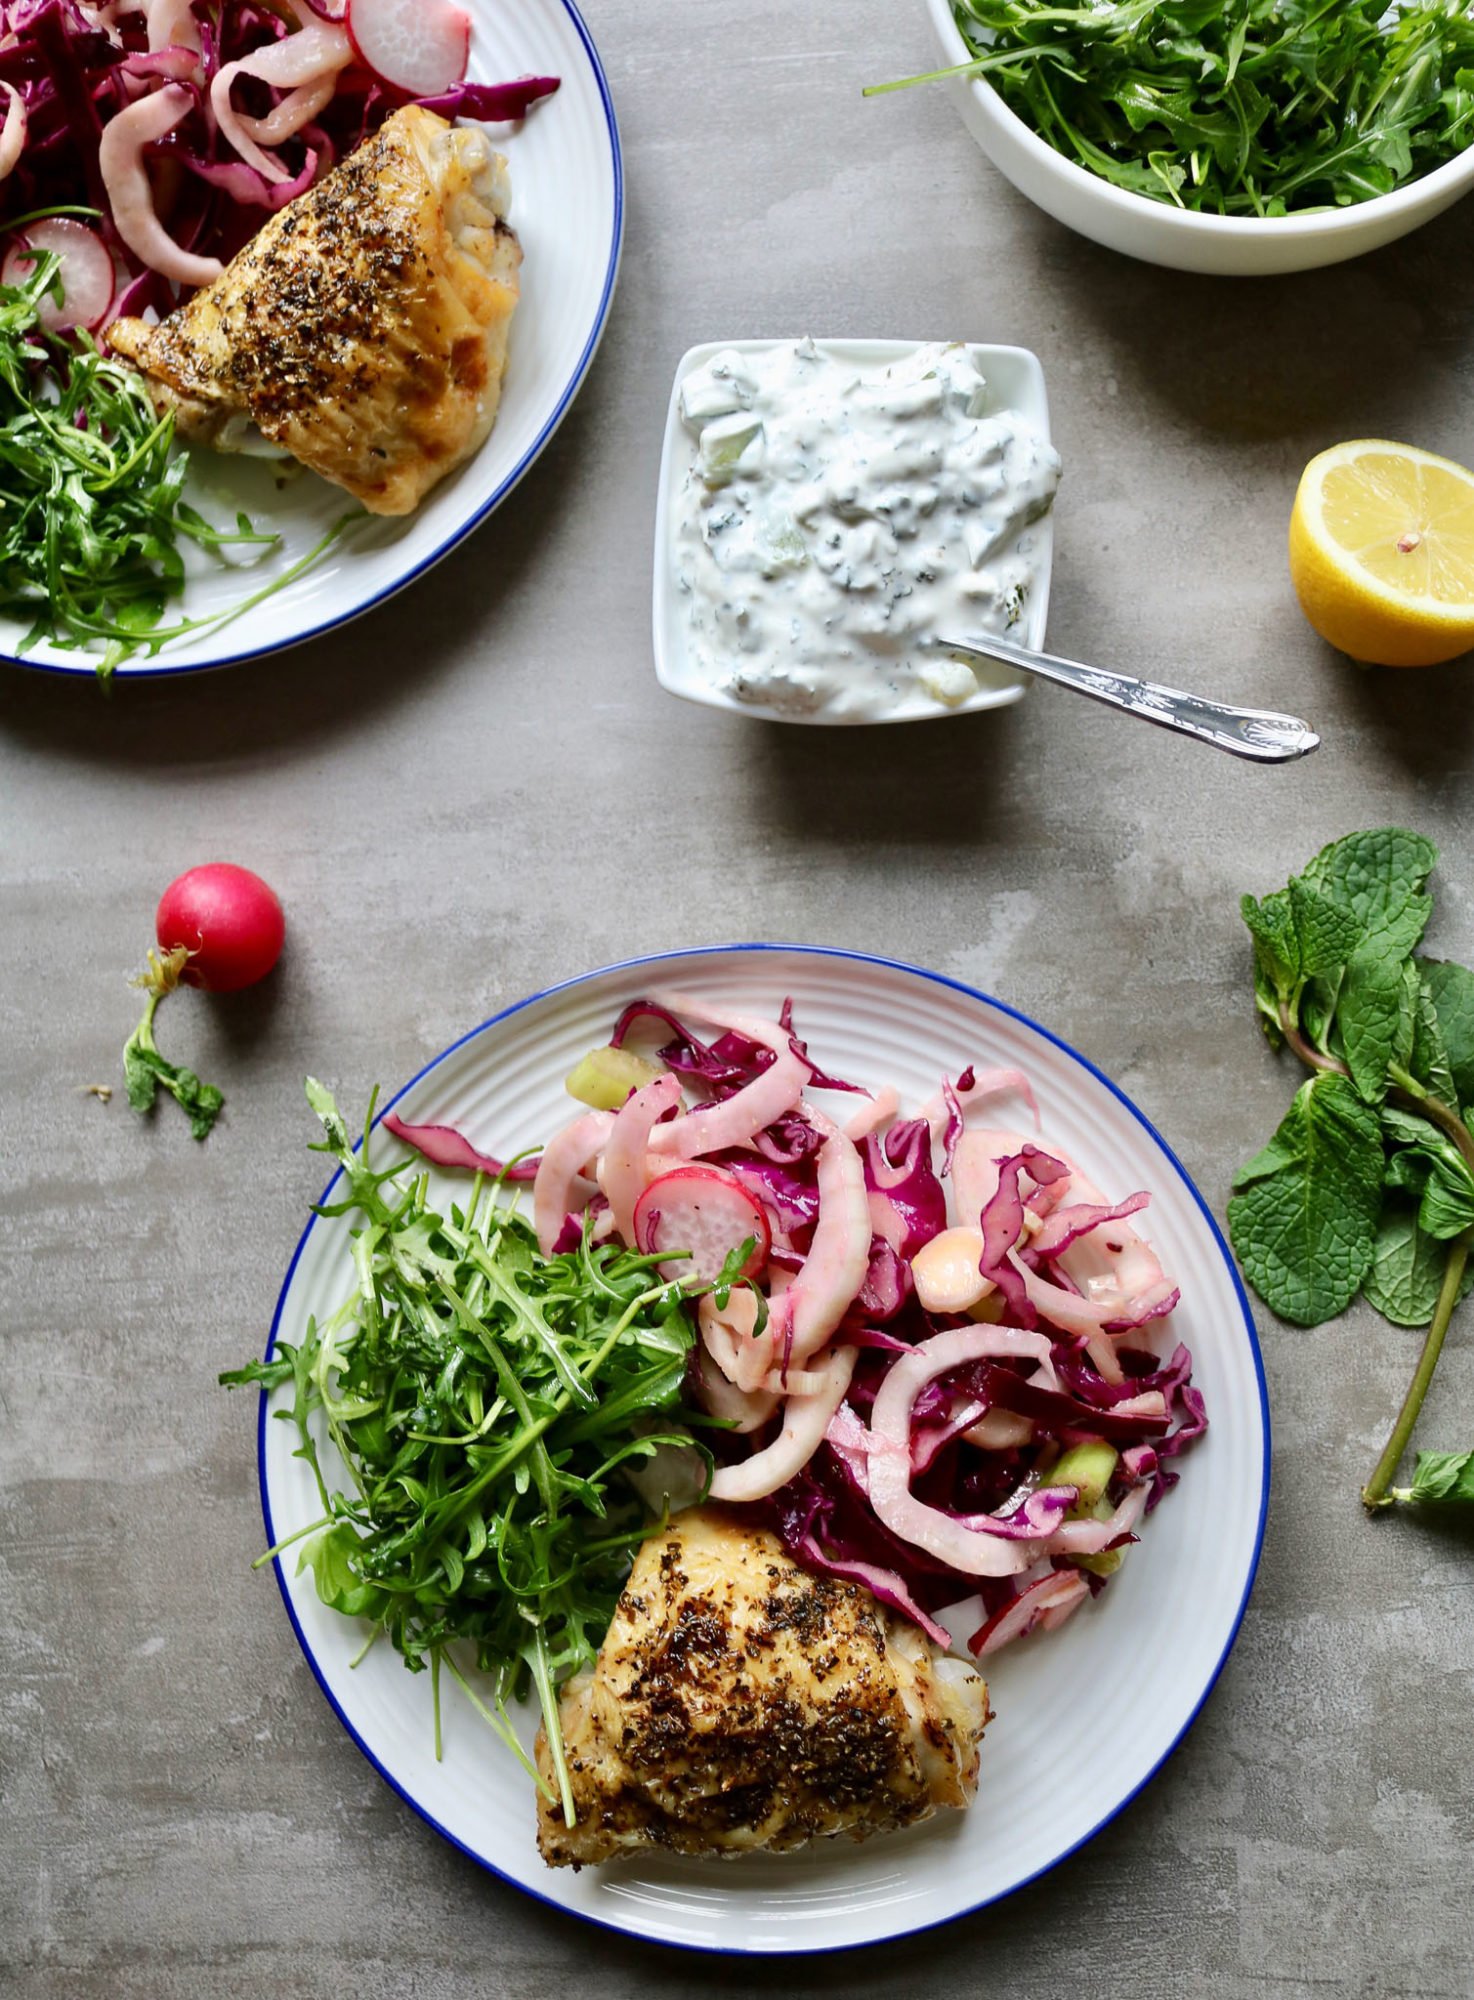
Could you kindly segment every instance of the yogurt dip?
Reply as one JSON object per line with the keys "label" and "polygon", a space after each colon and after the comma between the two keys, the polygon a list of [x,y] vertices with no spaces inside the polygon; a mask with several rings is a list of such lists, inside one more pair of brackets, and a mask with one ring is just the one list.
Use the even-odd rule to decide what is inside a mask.
{"label": "yogurt dip", "polygon": [[686,377],[680,390],[680,418],[694,444],[671,516],[677,606],[693,675],[738,701],[804,719],[881,720],[902,709],[947,711],[978,692],[978,677],[939,643],[1015,627],[1039,581],[1041,552],[1032,527],[1049,511],[1059,479],[1060,458],[1037,428],[1017,411],[990,409],[987,384],[965,345],[933,343],[885,367],[862,368],[807,339],[756,350],[722,350]]}

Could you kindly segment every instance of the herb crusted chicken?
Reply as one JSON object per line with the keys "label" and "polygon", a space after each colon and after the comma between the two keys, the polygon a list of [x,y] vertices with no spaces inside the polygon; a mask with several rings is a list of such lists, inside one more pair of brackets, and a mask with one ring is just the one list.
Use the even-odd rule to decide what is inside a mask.
{"label": "herb crusted chicken", "polygon": [[[721,1856],[794,1847],[820,1835],[870,1836],[970,1802],[976,1786],[980,1740],[989,1715],[985,1684],[965,1663],[939,1657],[923,1635],[852,1582],[811,1575],[792,1562],[775,1536],[709,1507],[685,1513],[644,1543],[593,1670],[567,1684],[559,1710],[577,1822],[569,1827],[559,1804],[540,1801],[538,1844],[550,1866],[597,1863],[643,1845]],[[548,1744],[540,1732],[537,1757],[545,1779],[554,1778]]]}
{"label": "herb crusted chicken", "polygon": [[157,409],[175,411],[180,438],[228,450],[245,444],[251,428],[354,496],[374,514],[407,515],[439,480],[478,449],[492,427],[501,393],[509,327],[519,296],[520,245],[506,218],[510,192],[505,161],[478,130],[453,127],[435,114],[412,105],[397,112],[344,164],[271,218],[219,278],[157,326],[122,318],[109,331],[111,346],[141,370]]}

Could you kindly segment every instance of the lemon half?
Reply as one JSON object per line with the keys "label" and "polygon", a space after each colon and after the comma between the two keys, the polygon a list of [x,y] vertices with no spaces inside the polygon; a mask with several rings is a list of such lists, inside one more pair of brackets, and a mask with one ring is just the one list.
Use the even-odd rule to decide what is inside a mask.
{"label": "lemon half", "polygon": [[1448,660],[1474,647],[1474,471],[1416,448],[1380,440],[1358,440],[1336,446],[1312,459],[1301,478],[1290,523],[1289,552],[1292,581],[1306,618],[1321,636],[1356,659],[1389,666],[1420,666]]}

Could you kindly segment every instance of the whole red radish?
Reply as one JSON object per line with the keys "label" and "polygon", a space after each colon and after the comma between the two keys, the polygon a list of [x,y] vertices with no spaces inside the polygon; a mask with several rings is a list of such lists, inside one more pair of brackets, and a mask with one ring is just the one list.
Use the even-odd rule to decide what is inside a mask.
{"label": "whole red radish", "polygon": [[213,992],[236,991],[262,980],[276,965],[284,942],[284,918],[281,903],[267,883],[251,871],[232,863],[212,862],[188,870],[168,887],[159,903],[156,918],[157,943],[165,954],[183,948],[191,954],[181,974],[183,981]]}

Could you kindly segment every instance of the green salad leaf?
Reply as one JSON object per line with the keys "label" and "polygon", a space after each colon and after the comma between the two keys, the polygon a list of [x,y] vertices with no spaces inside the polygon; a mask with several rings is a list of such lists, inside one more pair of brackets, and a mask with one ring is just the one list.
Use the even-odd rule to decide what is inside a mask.
{"label": "green salad leaf", "polygon": [[1298,1325],[1316,1325],[1344,1310],[1362,1286],[1372,1262],[1383,1199],[1383,1151],[1379,1122],[1341,1075],[1321,1074],[1305,1082],[1269,1146],[1238,1173],[1228,1215],[1235,1248],[1249,1280],[1277,1313]]}
{"label": "green salad leaf", "polygon": [[954,17],[972,56],[965,64],[912,82],[943,76],[984,76],[1014,112],[1062,154],[1117,186],[1186,208],[1225,215],[1264,216],[1357,203],[1388,192],[1454,158],[1474,137],[1474,12],[1465,0],[1405,0],[1395,9],[1375,0],[954,0]]}
{"label": "green salad leaf", "polygon": [[98,677],[106,681],[120,662],[141,651],[155,655],[168,640],[223,625],[305,573],[361,513],[346,513],[306,556],[217,614],[164,622],[186,584],[183,546],[189,542],[216,553],[235,548],[273,549],[281,537],[257,530],[243,513],[230,530],[212,525],[182,498],[189,459],[175,446],[173,416],[158,417],[139,374],[101,351],[86,332],[53,338],[40,325],[40,310],[47,297],[62,298],[59,257],[43,251],[20,284],[0,286],[0,613],[27,621],[23,651],[43,640],[96,653]]}
{"label": "green salad leaf", "polygon": [[[324,1604],[372,1622],[412,1669],[431,1671],[439,1752],[439,1673],[446,1669],[524,1763],[507,1708],[530,1690],[540,1702],[552,1766],[569,1824],[574,1812],[558,1722],[557,1690],[570,1674],[593,1664],[637,1547],[673,1501],[705,1494],[712,1460],[695,1435],[712,1421],[683,1401],[695,1327],[686,1305],[699,1289],[662,1279],[655,1259],[586,1238],[574,1250],[547,1257],[498,1184],[476,1174],[463,1205],[434,1208],[419,1164],[372,1169],[366,1139],[357,1153],[331,1093],[309,1078],[306,1092],[326,1134],[320,1146],[341,1168],[342,1192],[316,1212],[352,1216],[353,1289],[329,1319],[309,1322],[297,1344],[279,1340],[273,1356],[221,1375],[223,1384],[292,1392],[273,1416],[292,1425],[318,1488],[322,1516],[296,1537]],[[743,1245],[714,1289],[724,1298],[752,1247]],[[473,1666],[489,1679],[486,1701],[466,1675]]]}
{"label": "green salad leaf", "polygon": [[1444,1453],[1424,1451],[1417,1455],[1412,1483],[1408,1488],[1394,1489],[1393,1496],[1397,1500],[1421,1504],[1474,1503],[1474,1452]]}
{"label": "green salad leaf", "polygon": [[1474,1279],[1474,1140],[1462,1111],[1474,1079],[1474,975],[1459,965],[1415,956],[1434,908],[1426,886],[1438,854],[1429,840],[1405,829],[1382,827],[1328,844],[1284,890],[1242,899],[1242,912],[1253,941],[1255,1008],[1274,1047],[1288,1046],[1311,1073],[1267,1147],[1239,1171],[1228,1207],[1229,1232],[1247,1278],[1274,1312],[1295,1324],[1313,1327],[1340,1314],[1360,1293],[1393,1324],[1429,1327],[1417,1370],[1382,1457],[1362,1494],[1367,1506],[1384,1506],[1434,1372],[1452,1312]]}

